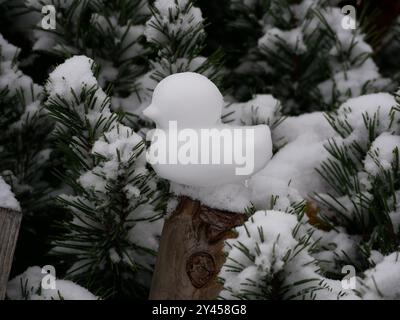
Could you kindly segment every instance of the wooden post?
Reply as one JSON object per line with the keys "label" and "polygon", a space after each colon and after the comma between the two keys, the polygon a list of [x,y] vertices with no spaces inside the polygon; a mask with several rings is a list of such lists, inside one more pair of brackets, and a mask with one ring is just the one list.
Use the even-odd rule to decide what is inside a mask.
{"label": "wooden post", "polygon": [[213,209],[203,205],[187,197],[181,197],[178,206],[169,218],[167,218],[164,225],[149,298],[153,300],[166,299],[170,300],[213,299],[217,298],[222,288],[217,278],[219,272],[225,260],[225,255],[223,251],[224,239],[236,237],[231,228],[244,224],[246,216],[240,213],[234,213]]}
{"label": "wooden post", "polygon": [[22,215],[20,212],[15,211],[5,208],[0,208],[0,300],[3,300],[5,297],[8,279],[11,268],[15,248],[18,236]]}

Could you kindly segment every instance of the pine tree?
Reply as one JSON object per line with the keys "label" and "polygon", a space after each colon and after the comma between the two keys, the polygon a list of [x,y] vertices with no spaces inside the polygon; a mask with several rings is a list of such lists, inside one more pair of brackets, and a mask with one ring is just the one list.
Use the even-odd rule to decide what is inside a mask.
{"label": "pine tree", "polygon": [[0,126],[1,130],[0,145],[0,174],[11,187],[19,203],[23,216],[11,276],[24,271],[28,266],[36,264],[45,265],[53,263],[50,258],[46,255],[50,248],[49,239],[59,232],[54,227],[54,221],[63,216],[64,211],[55,209],[54,197],[59,193],[59,180],[54,177],[53,171],[60,166],[61,161],[55,154],[51,134],[54,124],[49,118],[43,104],[43,88],[37,84],[21,70],[21,50],[8,42],[0,34]]}
{"label": "pine tree", "polygon": [[[319,271],[318,261],[311,256],[316,244],[312,237],[312,232],[307,229],[306,225],[297,220],[296,214],[291,214],[278,211],[258,211],[252,215],[244,225],[236,229],[238,233],[237,239],[228,240],[226,244],[227,254],[227,260],[221,271],[220,276],[225,288],[221,291],[221,298],[229,299],[274,300],[329,298],[334,299],[347,295],[339,290],[338,284],[323,278]],[[299,206],[297,213],[304,211]]]}
{"label": "pine tree", "polygon": [[[96,175],[106,175],[106,169],[99,170],[100,160],[105,161],[104,155],[96,155],[96,161],[87,159],[97,140],[118,124],[118,131],[127,131],[122,122],[138,130],[144,130],[151,124],[141,121],[140,106],[147,104],[155,85],[164,77],[176,71],[193,71],[206,73],[210,76],[218,74],[214,66],[218,57],[208,60],[200,56],[205,37],[203,21],[200,10],[187,1],[169,1],[164,9],[156,2],[150,11],[147,1],[119,1],[100,6],[100,1],[88,2],[73,1],[69,4],[51,0],[57,11],[57,30],[43,30],[39,27],[34,33],[33,51],[41,55],[55,55],[61,59],[82,52],[97,61],[99,82],[73,89],[74,100],[69,92],[55,93],[50,81],[47,87],[48,99],[46,103],[47,109],[57,123],[58,152],[66,159],[61,168],[68,173],[60,175],[73,191],[73,196],[59,197],[60,205],[76,217],[60,226],[62,234],[55,243],[57,247],[53,252],[61,253],[68,269],[67,275],[78,281],[102,296],[144,296],[148,288],[154,256],[158,245],[157,240],[142,235],[147,232],[159,234],[161,225],[159,204],[155,203],[160,194],[155,195],[155,183],[152,172],[133,184],[131,197],[137,202],[127,200],[128,187],[123,190],[123,181],[133,174],[133,166],[138,162],[135,157],[142,159],[144,146],[138,147],[136,156],[122,164],[126,171],[118,173],[118,179],[107,177],[106,191],[95,190],[83,177],[83,170],[95,170],[89,177]],[[110,242],[102,240],[97,228],[83,229],[76,215],[94,215],[96,211],[87,212],[80,206],[82,201],[87,205],[98,205],[100,197],[106,202],[104,210],[116,211],[122,206],[119,214],[128,215],[122,219],[118,217],[108,228],[119,236]],[[87,108],[97,108],[105,114],[98,124],[78,123],[78,110],[71,111],[81,102],[87,104]],[[89,248],[81,245],[91,238],[101,243],[96,253],[89,253]],[[28,8],[40,11],[44,1],[29,1]],[[168,37],[168,41],[157,43],[153,36]],[[104,277],[103,269],[108,270],[105,283],[100,285],[99,277]],[[100,88],[107,88],[112,97],[105,98]],[[95,101],[103,100],[103,107],[91,105]],[[72,235],[76,241],[71,245],[66,239]],[[152,77],[150,86],[144,87],[148,76]],[[76,146],[71,145],[71,139],[77,135]],[[125,111],[116,115],[108,109]],[[131,279],[131,284],[123,283],[125,278]],[[152,18],[143,26],[150,13]],[[159,191],[165,196],[164,186]],[[166,18],[163,25],[156,25]],[[163,47],[170,43],[168,50]],[[85,80],[87,75],[80,74]],[[161,64],[167,69],[161,70]],[[77,147],[84,147],[84,152]],[[129,135],[135,135],[129,130]],[[142,73],[149,69],[147,74]]]}
{"label": "pine tree", "polygon": [[150,13],[148,0],[129,0],[107,1],[98,0],[90,1],[74,0],[70,2],[53,0],[49,1],[34,0],[27,2],[27,9],[40,13],[43,5],[54,5],[56,12],[56,29],[43,30],[39,25],[34,34],[33,51],[42,55],[59,57],[59,61],[77,54],[84,54],[93,59],[99,67],[99,84],[104,88],[111,86],[110,94],[117,98],[123,98],[140,90],[137,83],[138,78],[148,70],[148,57],[149,51],[144,44],[144,24]]}
{"label": "pine tree", "polygon": [[371,57],[372,49],[364,40],[364,36],[359,29],[353,30],[344,30],[341,23],[343,16],[339,8],[331,7],[324,1],[303,1],[294,4],[289,1],[257,1],[246,3],[239,1],[232,1],[232,10],[240,12],[238,19],[248,18],[237,22],[238,26],[244,25],[249,27],[259,22],[258,30],[263,29],[263,36],[258,39],[258,43],[249,49],[248,54],[242,58],[242,63],[233,70],[232,78],[237,98],[243,100],[255,93],[271,93],[282,102],[284,114],[299,114],[305,112],[317,110],[332,110],[348,98],[369,92],[381,91],[388,86],[389,82],[381,77]]}
{"label": "pine tree", "polygon": [[[399,86],[398,53],[400,47],[398,5],[391,1],[352,1],[357,9],[356,30],[342,28],[341,6],[351,2],[332,0],[197,0],[69,0],[0,0],[0,151],[0,181],[5,180],[15,194],[24,216],[13,273],[25,272],[11,280],[8,295],[10,299],[147,298],[167,202],[173,198],[170,193],[187,187],[175,186],[169,190],[168,182],[158,178],[146,162],[144,136],[154,125],[141,112],[149,105],[155,85],[170,74],[188,71],[205,74],[223,91],[226,104],[222,119],[225,124],[234,126],[268,124],[273,140],[273,157],[268,165],[243,184],[199,190],[208,203],[248,203],[248,222],[236,229],[238,237],[227,242],[225,247],[227,258],[219,276],[223,284],[220,299],[400,299],[399,247],[400,221],[399,204],[400,92],[390,95]],[[52,263],[56,267],[59,291],[40,289],[41,266]],[[44,30],[41,25],[43,5],[53,5],[56,10],[56,29]],[[342,288],[343,267],[351,265],[356,271],[356,289]],[[93,294],[74,284],[70,280],[90,290]]]}
{"label": "pine tree", "polygon": [[[315,198],[318,202],[320,207],[319,217],[333,230],[348,236],[351,245],[347,246],[347,250],[333,256],[333,260],[328,268],[334,274],[338,274],[342,265],[353,265],[359,273],[361,278],[366,277],[362,283],[374,284],[378,293],[381,287],[381,298],[392,298],[389,293],[394,289],[397,284],[387,282],[386,278],[380,276],[374,281],[374,273],[385,267],[379,263],[394,263],[398,260],[390,258],[397,254],[399,247],[398,197],[400,165],[399,150],[400,146],[399,133],[399,106],[394,97],[388,94],[375,94],[351,99],[341,106],[337,112],[328,115],[328,120],[339,136],[330,140],[326,147],[331,157],[323,162],[319,170],[320,175],[332,186],[332,192],[328,194],[316,194]],[[371,298],[372,293],[364,289],[359,294]]]}
{"label": "pine tree", "polygon": [[[35,199],[42,197],[47,184],[43,181],[43,175],[50,153],[49,145],[44,143],[51,128],[46,121],[41,105],[42,88],[34,83],[31,79],[20,71],[18,67],[18,61],[19,49],[9,43],[0,35],[0,65],[1,79],[0,88],[1,118],[0,126],[2,133],[0,140],[1,149],[0,172],[13,187],[13,190],[24,208],[34,208]],[[25,201],[28,202],[25,207]]]}
{"label": "pine tree", "polygon": [[65,168],[62,177],[72,191],[59,197],[59,203],[70,212],[71,218],[63,222],[66,232],[54,242],[55,247],[53,251],[68,268],[67,275],[98,295],[104,297],[130,296],[143,297],[148,287],[155,254],[158,246],[157,238],[161,231],[160,208],[159,194],[156,192],[157,182],[146,167],[143,139],[131,129],[121,124],[121,116],[110,111],[110,98],[99,86],[92,72],[95,67],[92,60],[84,56],[75,56],[56,68],[50,75],[46,88],[47,96],[46,107],[50,114],[56,121],[56,132],[59,149],[66,159]]}
{"label": "pine tree", "polygon": [[146,24],[144,33],[148,42],[153,50],[153,56],[150,60],[150,71],[141,78],[141,82],[143,90],[141,99],[146,101],[150,99],[152,92],[159,81],[171,74],[179,72],[185,72],[189,71],[203,74],[218,83],[220,76],[220,69],[219,65],[221,57],[219,52],[215,52],[208,59],[200,54],[204,48],[206,35],[204,28],[204,21],[200,9],[194,6],[192,1],[186,0],[171,0],[163,1],[157,0],[151,8],[152,15]]}
{"label": "pine tree", "polygon": [[[136,130],[150,125],[142,120],[141,110],[146,106],[157,83],[165,77],[176,72],[192,71],[205,74],[215,80],[219,79],[221,53],[215,52],[208,59],[200,55],[205,45],[204,21],[200,10],[194,6],[192,1],[184,0],[155,1],[154,3],[146,0],[124,0],[104,2],[100,0],[92,1],[83,1],[75,0],[69,3],[52,0],[45,3],[54,5],[57,13],[57,30],[44,30],[38,27],[34,34],[33,51],[39,54],[49,56],[56,56],[62,59],[78,54],[83,54],[93,59],[99,67],[99,84],[104,89],[110,86],[112,110],[123,110],[127,115],[124,121]],[[39,12],[45,2],[37,0],[27,2],[28,9]]]}
{"label": "pine tree", "polygon": [[23,73],[19,68],[19,58],[20,50],[8,42],[0,35],[0,128],[1,132],[0,141],[0,174],[10,186],[20,204],[23,215],[19,241],[16,251],[17,260],[13,272],[25,270],[26,264],[41,263],[46,264],[47,259],[42,256],[50,249],[47,241],[48,233],[53,233],[51,226],[52,222],[48,215],[53,206],[51,199],[53,194],[57,193],[57,182],[53,178],[51,172],[52,168],[57,165],[57,161],[53,159],[50,135],[52,128],[52,122],[48,118],[42,104],[43,96],[42,87],[34,83],[31,78]]}

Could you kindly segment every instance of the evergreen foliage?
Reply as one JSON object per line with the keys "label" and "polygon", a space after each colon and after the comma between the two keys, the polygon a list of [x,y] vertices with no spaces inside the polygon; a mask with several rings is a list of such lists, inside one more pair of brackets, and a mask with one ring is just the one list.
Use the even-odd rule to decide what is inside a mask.
{"label": "evergreen foliage", "polygon": [[98,0],[90,1],[62,1],[54,0],[48,1],[36,0],[27,2],[28,8],[40,13],[43,5],[53,5],[57,13],[56,29],[43,30],[39,25],[34,34],[33,51],[53,55],[64,59],[80,53],[92,58],[100,66],[99,81],[102,86],[112,85],[112,95],[124,97],[137,90],[137,78],[147,70],[147,56],[149,52],[143,45],[143,32],[144,24],[149,15],[148,3],[144,0],[129,0],[107,1]]}
{"label": "evergreen foliage", "polygon": [[[341,8],[348,1],[308,0],[112,0],[0,0],[0,176],[10,187],[20,205],[24,217],[12,275],[22,274],[10,280],[9,299],[130,298],[147,299],[165,213],[173,207],[169,182],[159,179],[146,161],[144,136],[155,125],[141,113],[151,102],[153,90],[162,79],[174,73],[190,71],[203,74],[213,81],[224,94],[223,124],[234,126],[269,125],[272,134],[273,156],[267,166],[243,184],[197,191],[218,203],[247,201],[248,222],[236,229],[238,237],[227,241],[225,247],[227,259],[219,275],[223,287],[219,299],[400,299],[400,265],[398,257],[400,240],[400,91],[394,94],[399,84],[400,19],[380,3],[369,0],[357,5],[357,29],[343,29]],[[57,270],[59,292],[40,290],[40,268],[29,266],[53,264]],[[43,5],[54,5],[56,12],[56,29],[44,30],[41,25]],[[351,265],[356,269],[356,289],[343,289],[343,267]],[[219,202],[220,190],[227,197]]]}
{"label": "evergreen foliage", "polygon": [[[56,120],[56,134],[59,148],[66,160],[65,171],[62,175],[63,181],[67,183],[73,192],[59,196],[59,203],[71,213],[72,218],[64,222],[66,233],[56,241],[54,250],[69,267],[66,275],[82,284],[100,296],[130,296],[139,297],[146,293],[157,247],[156,240],[143,244],[143,238],[148,240],[159,235],[159,219],[162,212],[158,206],[154,176],[146,168],[143,140],[133,130],[121,124],[118,114],[110,112],[110,99],[98,85],[91,71],[94,67],[91,60],[83,56],[78,56],[70,59],[53,71],[46,86],[48,97],[45,104],[50,116]],[[79,76],[70,72],[75,69],[80,69]],[[82,79],[81,83],[73,81],[77,78]]]}
{"label": "evergreen foliage", "polygon": [[[256,93],[270,93],[282,101],[284,114],[298,114],[315,110],[332,110],[350,97],[383,89],[390,84],[381,77],[371,57],[372,49],[365,41],[360,29],[352,30],[343,29],[341,23],[343,17],[339,8],[331,7],[324,1],[272,1],[233,1],[231,7],[238,18],[231,24],[235,28],[263,31],[257,42],[252,39],[247,55],[243,56],[240,65],[233,70],[232,84],[236,98],[243,100]],[[252,32],[253,37],[258,32]]]}
{"label": "evergreen foliage", "polygon": [[[31,79],[19,70],[17,62],[19,50],[0,36],[1,72],[0,97],[1,106],[0,110],[1,114],[0,126],[2,133],[0,140],[1,150],[0,159],[0,171],[14,187],[15,191],[20,202],[41,198],[47,185],[43,180],[43,176],[50,153],[49,145],[44,143],[52,126],[46,121],[44,113],[41,107],[41,100],[42,88],[34,83]],[[32,203],[26,207],[33,209]]]}
{"label": "evergreen foliage", "polygon": [[343,227],[349,235],[362,235],[358,245],[362,254],[354,262],[361,269],[369,265],[368,260],[373,250],[378,250],[382,255],[387,255],[397,250],[399,245],[398,226],[395,220],[398,205],[397,201],[399,184],[399,164],[398,134],[399,108],[393,98],[391,107],[390,102],[382,106],[370,104],[362,114],[362,123],[355,124],[351,107],[343,107],[335,114],[328,114],[328,120],[341,138],[330,140],[326,147],[331,157],[323,163],[318,170],[322,176],[331,186],[335,193],[329,194],[319,194],[315,196],[324,208],[321,213],[325,222],[333,228]]}
{"label": "evergreen foliage", "polygon": [[258,211],[241,227],[237,228],[238,234],[237,239],[227,241],[228,257],[220,275],[224,284],[224,289],[221,293],[221,298],[236,299],[265,300],[314,299],[319,295],[323,299],[325,291],[333,295],[344,295],[340,291],[332,293],[333,291],[320,275],[317,261],[311,255],[316,244],[312,237],[312,231],[305,232],[303,224],[297,221],[297,216],[277,211]]}

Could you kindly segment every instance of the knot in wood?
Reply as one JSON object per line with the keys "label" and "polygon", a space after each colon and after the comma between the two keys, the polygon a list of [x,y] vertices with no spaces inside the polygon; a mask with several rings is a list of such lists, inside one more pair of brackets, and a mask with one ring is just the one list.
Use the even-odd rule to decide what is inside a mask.
{"label": "knot in wood", "polygon": [[205,252],[197,252],[192,254],[187,261],[186,268],[187,273],[193,286],[197,288],[200,288],[204,286],[211,280],[215,273],[216,269],[214,259],[209,253]]}

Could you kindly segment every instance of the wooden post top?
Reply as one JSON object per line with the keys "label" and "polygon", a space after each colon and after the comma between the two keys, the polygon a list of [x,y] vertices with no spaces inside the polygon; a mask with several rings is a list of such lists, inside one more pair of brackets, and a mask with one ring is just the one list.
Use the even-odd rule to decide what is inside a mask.
{"label": "wooden post top", "polygon": [[5,297],[8,280],[13,260],[14,253],[19,231],[22,216],[21,212],[20,212],[6,208],[0,208],[0,300],[4,299]]}
{"label": "wooden post top", "polygon": [[223,249],[225,239],[236,237],[232,229],[244,223],[246,219],[245,214],[214,209],[203,205],[198,201],[185,197],[180,197],[180,201],[177,207],[170,217],[166,219],[163,230],[155,269],[153,277],[150,299],[216,299],[222,287],[218,279],[219,272],[225,261],[225,255]]}

